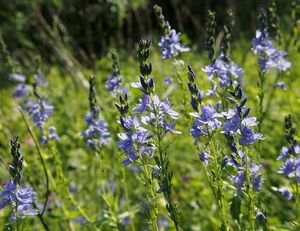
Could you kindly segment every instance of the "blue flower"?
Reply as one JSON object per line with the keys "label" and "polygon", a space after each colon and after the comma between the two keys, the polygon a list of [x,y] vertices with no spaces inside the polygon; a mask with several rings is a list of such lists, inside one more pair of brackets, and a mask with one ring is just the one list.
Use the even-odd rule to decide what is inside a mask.
{"label": "blue flower", "polygon": [[291,63],[283,58],[287,55],[287,52],[284,52],[277,49],[273,47],[273,44],[267,33],[263,33],[259,30],[257,30],[256,33],[256,37],[252,42],[252,46],[253,46],[252,50],[255,55],[260,55],[261,57],[258,61],[261,70],[264,72],[272,68],[276,68],[278,72],[285,71],[291,67]]}
{"label": "blue flower", "polygon": [[12,73],[14,74],[9,74],[9,80],[11,80],[23,83],[26,81],[26,76],[23,75],[18,73]]}
{"label": "blue flower", "polygon": [[4,189],[0,194],[0,208],[3,208],[9,205],[18,213],[16,215],[14,211],[13,213],[12,213],[10,218],[11,222],[16,220],[16,216],[20,219],[24,219],[27,216],[31,216],[36,215],[38,214],[38,210],[34,209],[32,205],[34,203],[35,199],[35,193],[31,188],[19,186],[15,185],[13,181],[12,180],[8,181]]}
{"label": "blue flower", "polygon": [[287,84],[283,81],[279,82],[278,82],[273,86],[276,88],[282,89],[283,90],[287,90],[286,85]]}
{"label": "blue flower", "polygon": [[284,163],[283,164],[278,172],[279,173],[283,174],[289,177],[293,177],[294,176],[294,172],[296,168],[295,169],[296,165],[295,167],[295,161],[293,159],[289,159]]}
{"label": "blue flower", "polygon": [[18,84],[16,87],[15,91],[13,95],[16,98],[21,98],[26,95],[28,94],[29,89],[28,85],[21,83],[22,84]]}
{"label": "blue flower", "polygon": [[280,187],[279,192],[281,192],[283,198],[288,199],[286,200],[291,200],[293,196],[292,192],[287,188],[281,188]]}
{"label": "blue flower", "polygon": [[175,128],[175,124],[174,119],[175,121],[178,117],[178,113],[172,109],[171,105],[168,99],[164,101],[160,101],[160,100],[157,95],[154,95],[152,101],[151,100],[149,95],[144,94],[140,102],[133,110],[134,112],[138,112],[142,114],[147,111],[149,112],[149,115],[144,115],[141,119],[144,124],[149,124],[155,127],[156,125],[156,117],[154,113],[155,111],[157,115],[158,122],[161,128],[168,132],[180,134],[181,132],[174,129]]}
{"label": "blue flower", "polygon": [[225,114],[226,120],[224,123],[223,132],[226,134],[236,134],[239,128],[240,121],[240,117],[238,112],[236,110],[232,109],[231,109],[228,111],[229,112]]}
{"label": "blue flower", "polygon": [[206,151],[201,151],[199,154],[199,158],[201,161],[205,163],[205,165],[208,165],[210,160],[210,153]]}
{"label": "blue flower", "polygon": [[164,83],[167,85],[171,84],[173,81],[174,80],[170,77],[168,77],[164,79]]}
{"label": "blue flower", "polygon": [[263,179],[261,175],[259,175],[259,171],[261,167],[262,166],[255,165],[257,164],[252,164],[250,170],[250,175],[253,189],[257,191],[258,192],[262,191],[261,190],[261,188],[263,181]]}
{"label": "blue flower", "polygon": [[281,149],[279,157],[278,156],[277,160],[281,160],[290,156],[290,150],[286,147],[283,146]]}
{"label": "blue flower", "polygon": [[191,134],[194,138],[196,143],[200,138],[202,136],[207,136],[210,131],[213,131],[221,126],[221,122],[216,119],[220,117],[211,104],[210,106],[210,104],[206,106],[201,105],[201,112],[202,112],[201,116],[197,113],[191,113],[191,115],[195,117],[195,119],[190,130]]}
{"label": "blue flower", "polygon": [[231,86],[234,82],[233,78],[231,77],[238,78],[242,76],[244,72],[242,68],[240,67],[228,57],[223,54],[221,54],[213,63],[203,68],[203,71],[207,73],[210,80],[213,81],[213,80],[216,74],[217,75],[219,79],[221,88],[222,87],[227,86]]}
{"label": "blue flower", "polygon": [[241,130],[241,135],[242,135],[240,139],[239,140],[240,145],[246,146],[247,145],[253,144],[259,140],[262,140],[263,138],[264,137],[260,134],[257,134],[253,132],[254,131],[244,125],[242,125]]}
{"label": "blue flower", "polygon": [[238,193],[240,193],[243,185],[245,181],[245,176],[243,171],[239,171],[237,175],[233,177],[232,176],[232,180],[236,185],[237,183]]}
{"label": "blue flower", "polygon": [[123,77],[119,75],[115,72],[113,72],[108,78],[106,82],[106,88],[110,93],[111,91],[112,95],[115,95],[120,92],[120,87],[123,81]]}
{"label": "blue flower", "polygon": [[160,51],[161,51],[163,55],[163,59],[168,59],[172,57],[176,57],[180,52],[186,52],[190,51],[190,48],[186,48],[182,46],[179,39],[180,33],[175,33],[177,32],[173,29],[172,29],[169,35],[162,36],[159,41],[158,46],[160,47]]}
{"label": "blue flower", "polygon": [[35,125],[42,129],[44,128],[44,125],[49,116],[52,116],[53,106],[45,102],[43,99],[38,102],[32,101],[26,101],[24,105],[23,104],[24,109],[28,112],[33,121]]}
{"label": "blue flower", "polygon": [[266,218],[266,216],[261,212],[259,212],[258,214],[257,212],[256,219],[261,220],[265,220]]}
{"label": "blue flower", "polygon": [[82,136],[87,140],[87,146],[90,148],[94,148],[99,146],[107,145],[110,141],[110,134],[108,130],[108,124],[102,119],[97,119],[97,121],[94,117],[94,113],[92,112],[88,114],[87,114],[85,120],[86,118],[86,122],[87,126],[86,128],[87,129],[82,132]]}

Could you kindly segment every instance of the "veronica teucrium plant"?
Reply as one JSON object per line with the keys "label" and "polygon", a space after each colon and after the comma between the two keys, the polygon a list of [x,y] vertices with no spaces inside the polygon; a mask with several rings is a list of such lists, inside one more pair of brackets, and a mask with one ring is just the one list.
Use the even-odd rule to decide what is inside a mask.
{"label": "veronica teucrium plant", "polygon": [[[300,147],[299,142],[295,139],[296,129],[295,124],[293,124],[291,115],[287,115],[284,120],[285,124],[284,129],[286,145],[281,148],[280,153],[277,159],[278,161],[282,162],[280,169],[279,168],[278,173],[282,175],[287,179],[288,179],[289,185],[284,186],[279,188],[278,190],[282,195],[283,198],[287,200],[292,200],[294,197],[296,208],[297,213],[296,215],[299,221],[300,217]],[[297,224],[300,225],[300,223]]]}
{"label": "veronica teucrium plant", "polygon": [[[160,50],[162,54],[163,59],[168,60],[166,59],[171,59],[174,67],[176,71],[176,76],[177,82],[183,92],[183,98],[182,102],[183,106],[182,113],[186,113],[187,109],[186,107],[188,103],[186,84],[186,79],[184,73],[185,62],[181,59],[178,59],[181,52],[189,52],[191,49],[187,47],[184,47],[180,41],[180,33],[177,33],[175,29],[172,29],[169,23],[165,18],[162,12],[162,8],[158,5],[154,5],[154,12],[158,21],[158,22],[163,34],[160,38],[158,44]],[[164,80],[168,83],[172,79],[169,77]],[[187,113],[185,116],[187,117]]]}
{"label": "veronica teucrium plant", "polygon": [[[121,140],[117,144],[126,154],[126,158],[122,164],[126,166],[132,163],[136,163],[143,168],[144,176],[143,180],[148,192],[148,201],[150,205],[150,217],[152,221],[152,228],[157,230],[158,202],[159,193],[162,193],[166,201],[166,207],[170,217],[174,223],[177,230],[179,227],[179,213],[172,195],[172,173],[169,168],[168,154],[165,141],[166,135],[170,133],[177,134],[182,133],[175,129],[175,121],[178,117],[178,113],[173,110],[169,100],[161,101],[155,91],[154,79],[151,75],[152,69],[152,64],[147,62],[150,52],[151,41],[142,39],[139,45],[138,59],[140,64],[140,81],[130,85],[140,89],[143,95],[139,102],[132,110],[135,116],[128,116],[129,108],[128,100],[126,94],[124,97],[120,96],[120,104],[116,105],[120,113],[120,123],[124,129],[125,133],[118,134]],[[156,165],[150,165],[150,158],[154,157]],[[158,181],[159,189],[155,188],[155,179]]]}
{"label": "veronica teucrium plant", "polygon": [[[274,97],[274,89],[281,85],[284,87],[279,87],[284,89],[285,85],[285,82],[278,82],[281,77],[283,77],[283,73],[287,71],[291,66],[291,62],[285,59],[285,56],[287,56],[287,52],[275,48],[274,44],[270,36],[270,34],[275,36],[277,29],[278,25],[274,25],[275,16],[273,10],[268,14],[262,9],[258,18],[258,28],[256,31],[256,36],[252,43],[252,49],[254,54],[260,56],[258,60],[259,70],[259,76],[257,84],[259,88],[258,99],[258,108],[259,132],[261,132],[261,127],[263,122],[267,115]],[[269,89],[271,89],[268,98],[266,103],[265,98],[266,90],[265,85],[266,79],[266,73],[273,69],[277,70],[277,74],[273,84]],[[268,21],[270,24],[269,26]]]}
{"label": "veronica teucrium plant", "polygon": [[[190,66],[188,68],[188,75],[189,81],[188,85],[191,95],[191,105],[194,111],[191,116],[195,117],[189,132],[194,139],[199,155],[199,159],[203,162],[205,172],[212,190],[218,208],[220,219],[220,230],[229,230],[229,218],[228,214],[229,208],[229,204],[224,194],[225,188],[224,183],[227,179],[231,180],[238,190],[232,195],[242,201],[244,215],[234,218],[241,221],[242,228],[253,230],[255,227],[255,220],[259,210],[256,206],[257,202],[256,194],[261,191],[262,177],[260,172],[261,166],[256,164],[251,160],[253,156],[253,150],[249,147],[258,141],[263,139],[262,135],[254,132],[253,127],[257,125],[256,117],[248,117],[250,110],[244,106],[248,98],[243,98],[243,93],[239,84],[235,87],[233,91],[229,91],[231,97],[227,99],[231,108],[223,110],[220,105],[215,107],[211,104],[203,105],[204,97],[196,82],[195,74]],[[227,142],[227,146],[222,145],[219,135],[224,135]],[[229,172],[226,166],[234,167]]]}
{"label": "veronica teucrium plant", "polygon": [[35,192],[29,187],[24,186],[23,181],[22,171],[24,164],[24,157],[20,151],[20,144],[17,136],[11,140],[11,153],[13,160],[8,169],[12,179],[9,180],[4,187],[4,188],[0,193],[0,209],[9,206],[13,209],[10,217],[10,221],[15,223],[15,228],[17,231],[21,230],[21,223],[23,219],[27,216],[33,216],[38,215],[39,211],[32,206],[35,201]]}

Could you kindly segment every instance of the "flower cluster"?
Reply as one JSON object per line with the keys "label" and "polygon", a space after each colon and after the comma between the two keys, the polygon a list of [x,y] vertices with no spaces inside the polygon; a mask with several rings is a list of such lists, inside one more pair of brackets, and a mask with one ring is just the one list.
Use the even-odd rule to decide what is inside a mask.
{"label": "flower cluster", "polygon": [[[178,117],[178,113],[174,111],[171,107],[169,100],[161,101],[157,95],[153,95],[152,100],[149,95],[144,94],[140,102],[133,110],[134,112],[138,112],[142,115],[141,120],[143,124],[148,125],[155,127],[157,126],[156,121],[160,126],[160,128],[167,132],[175,133],[180,134],[181,132],[174,130],[175,126],[175,122],[174,122]],[[145,112],[149,112],[149,114],[145,116]]]}
{"label": "flower cluster", "polygon": [[0,194],[0,209],[5,207],[9,205],[11,206],[14,212],[11,214],[10,219],[11,221],[15,221],[17,219],[23,219],[27,216],[33,216],[38,214],[38,210],[33,208],[32,204],[35,202],[35,193],[31,188],[18,185],[17,185],[11,180],[9,180],[6,185],[2,192]]}
{"label": "flower cluster", "polygon": [[18,137],[11,140],[11,153],[13,158],[13,162],[9,166],[9,172],[13,179],[7,182],[3,190],[0,194],[0,209],[5,207],[9,205],[12,207],[13,211],[10,218],[11,221],[15,221],[17,219],[23,219],[29,215],[37,215],[39,211],[31,207],[35,200],[34,195],[35,197],[35,192],[30,188],[21,185],[23,164],[24,160],[24,156],[20,152],[20,144],[18,141]]}
{"label": "flower cluster", "polygon": [[[296,180],[299,184],[300,180],[300,146],[298,142],[294,137],[296,130],[293,126],[291,115],[289,115],[285,117],[285,137],[288,144],[288,146],[283,146],[281,149],[280,154],[277,159],[283,161],[284,161],[278,173],[282,174],[286,176],[291,179]],[[289,189],[285,188],[281,190],[282,194],[286,199],[290,199],[292,198],[292,194],[291,192],[287,193]]]}
{"label": "flower cluster", "polygon": [[216,59],[215,59],[213,63],[203,68],[203,71],[206,72],[210,81],[213,81],[215,76],[219,77],[220,86],[222,87],[226,86],[230,86],[234,84],[234,79],[241,77],[244,73],[243,69],[240,67],[228,57],[223,54],[222,54]]}
{"label": "flower cluster", "polygon": [[253,48],[252,49],[254,54],[257,55],[261,56],[258,61],[258,63],[262,72],[265,72],[273,68],[276,68],[278,72],[280,72],[285,71],[291,67],[291,62],[287,61],[284,57],[288,54],[275,48],[274,47],[273,43],[268,34],[266,31],[258,29],[256,32],[256,36],[252,43]]}
{"label": "flower cluster", "polygon": [[112,66],[113,68],[113,72],[109,75],[107,80],[106,83],[106,89],[110,92],[112,96],[116,96],[119,93],[126,93],[128,89],[124,88],[120,88],[122,83],[123,83],[123,78],[120,74],[121,69],[118,58],[117,58],[116,54],[113,53],[111,54],[113,62]]}
{"label": "flower cluster", "polygon": [[177,33],[174,29],[172,29],[169,34],[166,35],[161,37],[159,41],[158,45],[163,56],[163,59],[170,59],[170,58],[178,56],[178,54],[182,52],[186,52],[190,51],[190,48],[184,47],[181,43],[179,38],[180,34],[181,33]]}
{"label": "flower cluster", "polygon": [[94,77],[91,77],[89,81],[90,85],[89,97],[90,107],[90,111],[85,117],[86,124],[86,128],[87,129],[82,132],[82,136],[86,139],[87,143],[88,148],[95,148],[100,147],[109,143],[111,139],[110,134],[108,130],[108,125],[105,121],[104,119],[99,118],[100,109],[96,104],[95,79]]}
{"label": "flower cluster", "polygon": [[227,165],[233,167],[237,170],[237,174],[234,176],[232,178],[233,183],[237,185],[238,194],[240,194],[243,186],[245,185],[246,181],[246,173],[250,175],[250,176],[252,187],[255,191],[260,192],[261,190],[261,186],[263,182],[263,179],[260,173],[261,165],[256,165],[255,163],[251,163],[251,161],[249,157],[247,158],[243,152],[239,150],[237,153],[233,153],[230,158],[226,156],[224,158],[222,162]]}
{"label": "flower cluster", "polygon": [[139,121],[137,117],[127,116],[129,110],[128,97],[125,93],[124,97],[120,96],[120,104],[115,104],[120,113],[120,123],[125,133],[119,133],[118,135],[121,140],[117,142],[117,146],[123,150],[126,155],[126,159],[122,163],[124,167],[135,161],[141,156],[144,157],[147,155],[151,158],[153,156],[155,148],[151,141],[151,132],[141,126]]}
{"label": "flower cluster", "polygon": [[190,114],[195,118],[195,119],[190,130],[191,134],[194,138],[195,139],[195,143],[198,142],[201,136],[211,136],[214,131],[219,128],[223,124],[219,121],[220,115],[220,114],[216,112],[215,108],[210,104],[206,106],[201,105],[201,116],[200,114],[196,112]]}
{"label": "flower cluster", "polygon": [[[48,84],[44,75],[43,74],[35,73],[33,76],[33,80],[31,80],[25,76],[17,73],[9,74],[9,79],[14,81],[19,82],[14,93],[14,97],[23,99],[22,108],[28,113],[34,124],[36,126],[40,129],[42,133],[41,142],[43,144],[47,143],[48,140],[52,140],[56,141],[59,140],[59,136],[57,135],[55,127],[52,126],[48,128],[48,130],[45,129],[45,124],[48,119],[53,113],[53,107],[51,104],[47,103],[45,99],[39,94],[37,88],[40,87],[46,87]],[[33,92],[35,99],[33,100],[29,97],[30,93],[29,89],[31,84],[33,88]]]}
{"label": "flower cluster", "polygon": [[190,48],[185,47],[181,44],[180,39],[180,33],[177,33],[175,29],[171,29],[171,27],[169,23],[165,18],[162,13],[162,8],[155,4],[154,9],[155,13],[161,28],[162,28],[164,35],[160,39],[158,43],[159,48],[162,53],[163,59],[170,59],[170,58],[178,56],[180,52],[186,52],[190,51]]}

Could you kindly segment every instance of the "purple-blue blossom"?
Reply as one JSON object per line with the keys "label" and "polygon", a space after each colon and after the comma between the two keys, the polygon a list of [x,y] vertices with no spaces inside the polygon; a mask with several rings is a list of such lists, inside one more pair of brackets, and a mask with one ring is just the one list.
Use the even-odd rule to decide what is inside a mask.
{"label": "purple-blue blossom", "polygon": [[[160,100],[157,95],[154,95],[151,100],[150,96],[145,94],[144,94],[140,102],[133,110],[134,112],[138,112],[142,114],[142,116],[141,121],[145,124],[149,124],[155,127],[156,125],[156,117],[161,128],[166,131],[179,134],[182,132],[175,130],[175,124],[174,119],[175,121],[178,117],[178,113],[172,109],[171,105],[168,99],[164,101],[160,101]],[[147,115],[145,113],[146,111],[149,112]]]}
{"label": "purple-blue blossom", "polygon": [[91,112],[87,114],[85,118],[86,124],[86,128],[87,129],[82,132],[82,136],[86,139],[88,148],[93,148],[100,147],[109,143],[111,139],[110,137],[110,133],[108,130],[108,124],[102,119],[96,117],[98,116],[94,115],[98,113],[91,111]]}
{"label": "purple-blue blossom", "polygon": [[180,33],[175,33],[177,32],[173,29],[172,28],[169,35],[162,36],[159,41],[158,45],[163,56],[163,59],[169,59],[169,58],[178,56],[178,54],[182,52],[186,52],[190,51],[190,48],[183,47],[183,46],[180,42],[179,35],[180,37]]}
{"label": "purple-blue blossom", "polygon": [[[208,65],[203,68],[203,71],[207,73],[209,80],[213,81],[215,76],[219,77],[220,86],[222,87],[226,86],[230,86],[234,83],[235,79],[237,79],[243,75],[244,73],[243,69],[240,67],[228,57],[223,54],[221,54],[212,64]],[[212,93],[213,92],[209,93],[211,95]]]}
{"label": "purple-blue blossom", "polygon": [[205,163],[205,165],[208,165],[210,160],[210,153],[207,151],[202,151],[199,153],[199,157],[200,161],[201,161]]}
{"label": "purple-blue blossom", "polygon": [[19,84],[18,84],[15,89],[15,93],[14,91],[13,96],[16,98],[21,98],[28,94],[29,90],[29,89],[28,85],[27,85],[23,83]]}
{"label": "purple-blue blossom", "polygon": [[120,87],[123,81],[123,77],[119,75],[115,72],[111,73],[113,74],[110,74],[106,82],[106,89],[110,92],[111,92],[112,95],[115,95],[121,91]]}
{"label": "purple-blue blossom", "polygon": [[34,101],[25,101],[23,107],[26,110],[36,126],[42,129],[43,129],[46,121],[52,114],[53,108],[53,106],[47,103],[46,102],[46,101],[42,99],[38,102]]}
{"label": "purple-blue blossom", "polygon": [[217,118],[221,117],[220,116],[216,111],[212,105],[209,104],[206,106],[201,105],[201,115],[198,114],[200,113],[191,113],[191,115],[196,118],[195,119],[190,130],[191,134],[194,138],[196,143],[200,138],[202,136],[207,136],[210,132],[215,130],[221,126],[222,124]]}
{"label": "purple-blue blossom", "polygon": [[0,193],[0,208],[3,208],[9,205],[13,208],[13,211],[10,217],[10,221],[15,221],[17,216],[19,219],[23,219],[27,216],[33,216],[38,214],[38,210],[34,209],[32,204],[34,203],[35,199],[35,192],[30,188],[17,185],[11,180],[9,180],[5,186],[4,190]]}
{"label": "purple-blue blossom", "polygon": [[252,49],[254,54],[256,55],[260,55],[261,57],[258,61],[261,71],[265,72],[275,67],[278,72],[285,71],[291,67],[291,62],[287,61],[284,57],[288,54],[275,48],[274,49],[273,43],[268,34],[269,33],[264,33],[260,30],[257,30],[255,39],[253,39],[252,44],[253,48]]}
{"label": "purple-blue blossom", "polygon": [[277,191],[281,192],[282,197],[286,199],[287,200],[291,200],[293,196],[292,192],[287,188],[281,188]]}

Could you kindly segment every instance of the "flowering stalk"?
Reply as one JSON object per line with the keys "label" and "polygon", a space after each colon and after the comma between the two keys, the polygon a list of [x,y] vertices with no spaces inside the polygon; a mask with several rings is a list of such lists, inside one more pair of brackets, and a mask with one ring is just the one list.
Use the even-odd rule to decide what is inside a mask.
{"label": "flowering stalk", "polygon": [[[184,47],[180,42],[180,33],[176,33],[175,29],[172,29],[169,23],[165,18],[162,12],[162,8],[158,5],[154,5],[154,11],[159,24],[163,32],[163,36],[160,39],[158,44],[161,51],[163,55],[163,59],[168,59],[172,58],[173,62],[176,72],[177,81],[180,87],[183,92],[183,113],[187,112],[186,108],[188,99],[187,98],[186,79],[182,76],[182,72],[184,68],[184,61],[180,59],[178,60],[177,58],[181,52],[186,52],[190,51],[190,48]],[[184,117],[188,117],[187,113]]]}
{"label": "flowering stalk", "polygon": [[[158,180],[160,188],[167,202],[166,208],[169,213],[171,219],[174,223],[176,230],[178,230],[180,225],[179,216],[179,212],[176,204],[172,195],[172,181],[173,173],[170,171],[167,150],[163,148],[163,138],[168,131],[176,132],[170,127],[169,128],[166,121],[161,119],[163,115],[164,117],[164,113],[170,113],[177,114],[170,109],[170,105],[163,105],[167,107],[165,112],[161,110],[162,103],[158,104],[155,93],[154,82],[152,87],[149,83],[149,90],[147,93],[149,94],[152,111],[154,113],[155,121],[155,126],[154,126],[157,139],[157,147],[159,156],[155,156],[155,161],[158,166],[159,170],[159,174],[155,175]],[[143,46],[140,46],[139,54],[139,58],[141,75],[141,85],[144,77],[146,82],[151,79],[154,80],[151,76],[150,78],[151,70],[146,70],[142,67],[147,66],[147,56],[142,55],[149,52],[150,43],[142,40]],[[163,128],[161,122],[165,123]],[[143,89],[146,91],[147,87]]]}
{"label": "flowering stalk", "polygon": [[35,201],[35,192],[30,188],[22,185],[22,172],[24,160],[24,156],[20,153],[20,144],[18,141],[18,137],[11,140],[11,154],[13,158],[13,162],[10,164],[8,169],[12,179],[8,181],[4,189],[0,194],[0,208],[3,208],[9,205],[12,207],[13,211],[10,217],[10,221],[15,222],[15,228],[17,231],[21,230],[20,227],[20,222],[27,216],[31,216],[38,215],[38,210],[33,208],[33,204]]}
{"label": "flowering stalk", "polygon": [[252,162],[253,154],[249,146],[262,139],[263,139],[262,134],[255,134],[251,127],[258,125],[255,117],[248,117],[251,108],[244,107],[248,98],[243,98],[243,94],[239,84],[234,91],[230,92],[233,98],[228,98],[229,102],[236,108],[230,109],[226,112],[220,113],[225,116],[225,121],[223,131],[227,139],[230,151],[232,152],[231,159],[226,156],[223,160],[223,164],[231,166],[237,169],[238,171],[236,176],[232,177],[233,182],[237,185],[238,188],[237,193],[238,197],[245,200],[245,218],[242,224],[244,229],[255,230],[255,219],[260,216],[256,207],[257,197],[257,193],[261,191],[261,185],[263,181],[261,174],[259,172],[262,167]]}
{"label": "flowering stalk", "polygon": [[271,104],[272,99],[274,94],[274,89],[271,90],[266,109],[264,104],[265,98],[265,84],[266,72],[274,67],[278,71],[274,84],[271,86],[273,89],[280,77],[279,73],[283,72],[287,70],[291,67],[291,63],[283,58],[288,54],[273,47],[273,43],[269,35],[273,31],[278,27],[268,25],[268,18],[266,12],[262,10],[258,18],[259,23],[259,27],[256,33],[256,38],[252,42],[253,47],[252,49],[254,54],[261,56],[258,61],[259,67],[259,76],[257,84],[259,88],[258,101],[258,116],[259,124],[258,131],[261,132],[263,122],[266,117]]}
{"label": "flowering stalk", "polygon": [[203,71],[207,73],[209,79],[212,83],[212,88],[207,91],[206,96],[214,96],[216,93],[220,96],[223,110],[228,110],[228,105],[227,98],[229,95],[228,91],[233,89],[240,81],[240,77],[244,74],[243,69],[238,66],[230,57],[231,44],[231,38],[232,28],[234,24],[234,20],[233,13],[229,11],[226,24],[224,26],[224,36],[222,40],[221,49],[221,54],[217,59],[215,56],[215,26],[216,25],[215,18],[215,13],[208,10],[208,20],[206,28],[207,33],[206,48],[208,52],[208,56],[211,62],[211,63],[203,68]]}
{"label": "flowering stalk", "polygon": [[[214,108],[210,105],[206,106],[206,107],[202,105],[202,101],[204,97],[204,93],[199,89],[195,81],[195,74],[192,69],[190,65],[188,67],[188,80],[189,78],[188,86],[191,96],[191,105],[194,111],[195,112],[190,114],[195,117],[195,119],[191,129],[190,128],[191,134],[195,140],[195,144],[199,153],[199,158],[204,164],[204,168],[210,185],[217,204],[221,222],[219,229],[222,230],[229,230],[228,219],[224,197],[224,191],[222,175],[222,167],[220,164],[221,157],[216,153],[223,153],[216,149],[215,142],[213,137],[215,133],[217,128],[219,128],[221,124],[214,116],[215,112]],[[201,136],[207,136],[207,141],[204,146],[205,147],[200,147],[199,142],[198,142]],[[200,117],[199,111],[200,107],[202,115]],[[210,145],[210,151],[208,150]]]}
{"label": "flowering stalk", "polygon": [[158,230],[157,223],[158,209],[158,199],[156,194],[156,190],[153,177],[151,175],[151,167],[148,156],[145,154],[151,154],[153,152],[153,148],[149,140],[149,136],[148,132],[140,128],[137,118],[133,118],[128,115],[129,111],[129,106],[127,93],[124,96],[120,95],[119,98],[119,104],[116,103],[116,106],[120,114],[120,123],[124,129],[124,133],[120,133],[119,136],[122,140],[117,142],[118,147],[123,149],[127,155],[126,159],[122,161],[122,165],[126,166],[135,161],[142,169],[143,177],[141,178],[144,186],[146,190],[146,199],[149,206],[149,213],[151,224],[152,230]]}
{"label": "flowering stalk", "polygon": [[[290,185],[289,187],[283,187],[278,190],[286,200],[290,200],[293,198],[295,198],[298,220],[300,219],[300,161],[300,147],[299,142],[295,139],[296,129],[293,123],[291,115],[285,116],[285,125],[284,129],[287,146],[282,146],[279,157],[276,159],[279,160],[284,161],[278,173],[284,175],[289,179]],[[291,188],[292,190],[288,189]]]}

